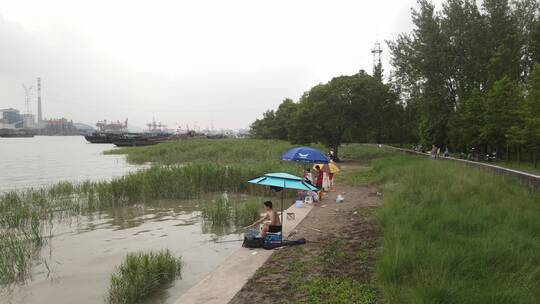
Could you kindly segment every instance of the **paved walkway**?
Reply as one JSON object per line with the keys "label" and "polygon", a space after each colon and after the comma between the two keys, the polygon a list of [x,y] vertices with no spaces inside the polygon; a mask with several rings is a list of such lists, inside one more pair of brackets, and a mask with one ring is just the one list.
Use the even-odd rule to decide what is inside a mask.
{"label": "paved walkway", "polygon": [[[253,275],[259,267],[261,267],[271,255],[273,250],[240,248],[223,261],[223,263],[199,283],[190,289],[175,302],[177,304],[227,304],[234,296]],[[283,233],[284,237],[288,236],[305,217],[311,211],[312,205],[305,208],[297,208],[293,205],[284,212],[295,212],[295,220],[290,220],[285,216],[283,227]]]}

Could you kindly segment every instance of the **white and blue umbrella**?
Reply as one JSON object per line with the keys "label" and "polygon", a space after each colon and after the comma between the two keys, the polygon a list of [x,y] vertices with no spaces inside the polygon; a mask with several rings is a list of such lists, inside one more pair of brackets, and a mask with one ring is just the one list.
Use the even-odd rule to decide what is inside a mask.
{"label": "white and blue umbrella", "polygon": [[325,164],[329,163],[328,157],[318,150],[310,147],[298,147],[290,150],[286,152],[282,155],[282,160],[287,161],[292,161],[304,163],[320,163]]}

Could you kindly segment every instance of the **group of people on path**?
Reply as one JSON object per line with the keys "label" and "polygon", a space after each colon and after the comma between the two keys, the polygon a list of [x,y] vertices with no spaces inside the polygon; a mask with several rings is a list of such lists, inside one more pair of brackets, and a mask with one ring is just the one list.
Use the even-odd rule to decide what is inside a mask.
{"label": "group of people on path", "polygon": [[450,156],[449,152],[449,148],[446,146],[444,150],[444,152],[442,152],[441,148],[433,144],[430,151],[426,151],[422,145],[413,145],[411,150],[422,153],[427,153],[433,158],[444,157],[448,157]]}
{"label": "group of people on path", "polygon": [[[307,168],[304,175],[305,181],[315,186],[320,189],[317,194],[318,198],[322,198],[323,194],[333,189],[333,185],[335,173],[331,172],[329,165],[319,164],[314,166],[314,171],[312,172],[311,168]],[[328,156],[330,163],[337,161],[337,158],[333,150],[329,150]]]}
{"label": "group of people on path", "polygon": [[[431,153],[430,154],[432,158],[436,158],[441,157],[441,152],[441,148],[436,146],[437,145],[432,145]],[[448,147],[445,147],[444,154],[442,154],[443,157],[449,157],[449,151]]]}
{"label": "group of people on path", "polygon": [[333,186],[334,173],[329,172],[325,172],[319,164],[314,167],[314,172],[311,171],[311,167],[306,169],[304,177],[306,181],[320,189],[325,192],[331,189]]}

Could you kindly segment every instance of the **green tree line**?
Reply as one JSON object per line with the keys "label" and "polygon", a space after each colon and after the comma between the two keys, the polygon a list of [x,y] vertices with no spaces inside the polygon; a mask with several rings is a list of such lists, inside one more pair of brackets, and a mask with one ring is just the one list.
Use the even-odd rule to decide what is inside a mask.
{"label": "green tree line", "polygon": [[484,153],[493,152],[519,160],[526,155],[532,155],[535,160],[540,148],[540,33],[539,2],[535,0],[484,0],[480,5],[474,0],[446,0],[439,11],[429,0],[419,0],[417,9],[412,11],[413,31],[399,35],[394,41],[387,41],[391,54],[392,70],[387,81],[382,82],[382,71],[380,66],[375,67],[373,77],[362,71],[355,75],[337,77],[324,84],[320,84],[307,91],[297,102],[286,98],[276,110],[269,110],[251,125],[252,136],[263,138],[285,139],[297,143],[320,142],[335,149],[343,142],[401,143],[446,146],[455,151],[465,151],[475,148]]}

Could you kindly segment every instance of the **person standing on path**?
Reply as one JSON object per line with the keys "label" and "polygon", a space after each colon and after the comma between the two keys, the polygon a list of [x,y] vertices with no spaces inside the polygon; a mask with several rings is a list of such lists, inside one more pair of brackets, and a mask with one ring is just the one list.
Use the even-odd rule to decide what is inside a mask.
{"label": "person standing on path", "polygon": [[307,167],[306,172],[304,176],[307,181],[313,185],[314,183],[313,179],[313,175],[310,168],[308,168]]}
{"label": "person standing on path", "polygon": [[319,165],[316,165],[315,169],[316,171],[316,175],[315,186],[321,189],[323,184],[324,173]]}

